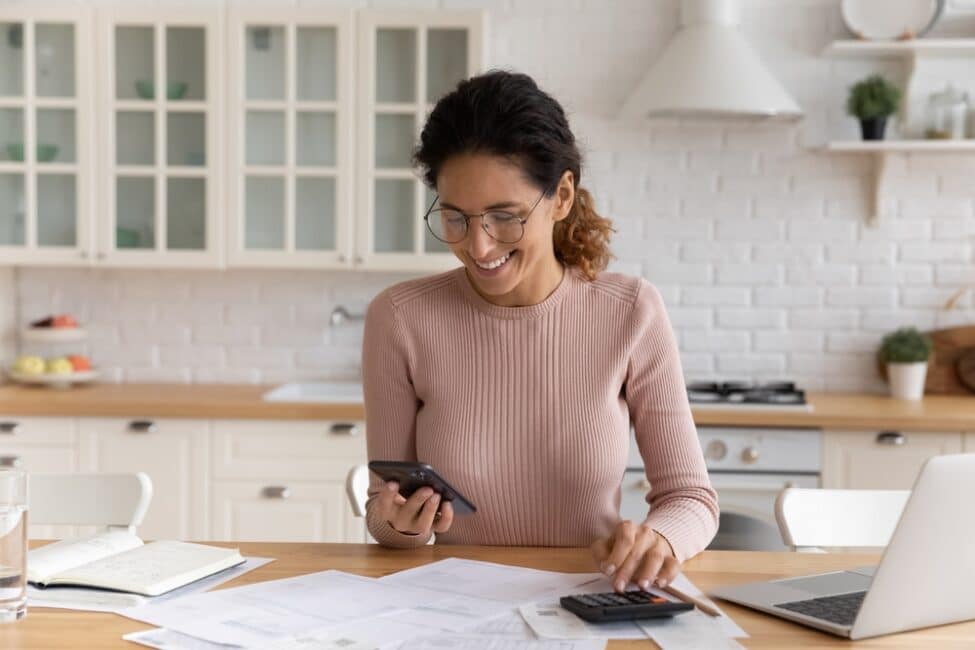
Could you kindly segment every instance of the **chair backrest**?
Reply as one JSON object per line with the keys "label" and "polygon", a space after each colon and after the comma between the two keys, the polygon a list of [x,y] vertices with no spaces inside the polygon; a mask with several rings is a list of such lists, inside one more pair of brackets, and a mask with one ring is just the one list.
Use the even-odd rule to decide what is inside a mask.
{"label": "chair backrest", "polygon": [[28,497],[30,523],[46,525],[90,525],[126,529],[134,534],[137,526],[143,521],[152,497],[152,484],[148,475],[142,472],[119,474],[30,474]]}
{"label": "chair backrest", "polygon": [[365,513],[366,502],[368,497],[369,477],[369,471],[367,465],[361,464],[351,468],[346,477],[346,492],[354,515],[358,517],[363,517]]}
{"label": "chair backrest", "polygon": [[783,542],[797,551],[821,551],[821,547],[882,547],[888,544],[910,494],[908,490],[845,490],[786,488],[777,497],[775,512]]}

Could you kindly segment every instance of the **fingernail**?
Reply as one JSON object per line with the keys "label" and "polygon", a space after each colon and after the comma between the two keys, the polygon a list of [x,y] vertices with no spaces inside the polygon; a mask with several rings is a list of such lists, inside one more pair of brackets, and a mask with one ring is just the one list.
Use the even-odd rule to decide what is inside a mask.
{"label": "fingernail", "polygon": [[397,483],[389,482],[387,483],[386,484],[386,488],[391,491],[396,491],[398,487]]}
{"label": "fingernail", "polygon": [[605,575],[609,576],[615,573],[616,569],[615,565],[611,564],[605,564],[605,562],[602,566],[602,570]]}
{"label": "fingernail", "polygon": [[649,580],[644,580],[639,583],[640,584],[640,588],[644,591],[648,591],[649,589]]}
{"label": "fingernail", "polygon": [[666,578],[662,578],[657,580],[657,582],[658,586],[662,588],[667,586],[668,582]]}
{"label": "fingernail", "polygon": [[624,591],[626,585],[624,581],[622,580],[618,580],[615,585],[615,589],[620,592]]}

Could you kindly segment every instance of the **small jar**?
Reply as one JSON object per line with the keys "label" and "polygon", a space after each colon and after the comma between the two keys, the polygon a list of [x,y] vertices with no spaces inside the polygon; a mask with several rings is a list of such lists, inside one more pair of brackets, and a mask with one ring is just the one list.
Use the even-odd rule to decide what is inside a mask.
{"label": "small jar", "polygon": [[962,139],[966,137],[967,123],[967,117],[969,112],[967,95],[948,83],[945,89],[930,96],[927,107],[925,136],[929,139]]}

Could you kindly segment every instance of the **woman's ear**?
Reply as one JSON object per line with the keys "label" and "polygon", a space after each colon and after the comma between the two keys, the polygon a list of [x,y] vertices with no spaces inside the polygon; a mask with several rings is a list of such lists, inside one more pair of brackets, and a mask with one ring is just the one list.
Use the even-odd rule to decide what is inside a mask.
{"label": "woman's ear", "polygon": [[555,208],[553,214],[553,221],[560,221],[566,218],[570,213],[575,197],[574,175],[571,170],[566,170],[560,179],[555,192]]}

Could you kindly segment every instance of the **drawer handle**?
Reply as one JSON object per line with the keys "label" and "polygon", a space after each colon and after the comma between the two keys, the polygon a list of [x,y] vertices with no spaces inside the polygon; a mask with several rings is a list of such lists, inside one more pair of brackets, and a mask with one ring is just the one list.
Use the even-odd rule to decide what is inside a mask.
{"label": "drawer handle", "polygon": [[21,462],[21,457],[16,455],[9,455],[7,456],[0,456],[0,467],[9,468],[15,468],[20,466]]}
{"label": "drawer handle", "polygon": [[334,434],[352,436],[359,436],[362,432],[361,428],[358,424],[350,423],[336,423],[331,426],[330,432]]}
{"label": "drawer handle", "polygon": [[286,486],[267,486],[262,489],[262,496],[271,499],[287,499],[290,495],[290,489]]}
{"label": "drawer handle", "polygon": [[155,422],[148,420],[134,420],[129,423],[128,430],[134,433],[155,433],[157,429]]}
{"label": "drawer handle", "polygon": [[883,445],[898,446],[905,444],[906,440],[906,436],[902,433],[894,431],[884,431],[877,434],[876,438],[876,442]]}
{"label": "drawer handle", "polygon": [[21,426],[19,422],[11,421],[4,421],[0,423],[0,434],[15,434],[19,433]]}

